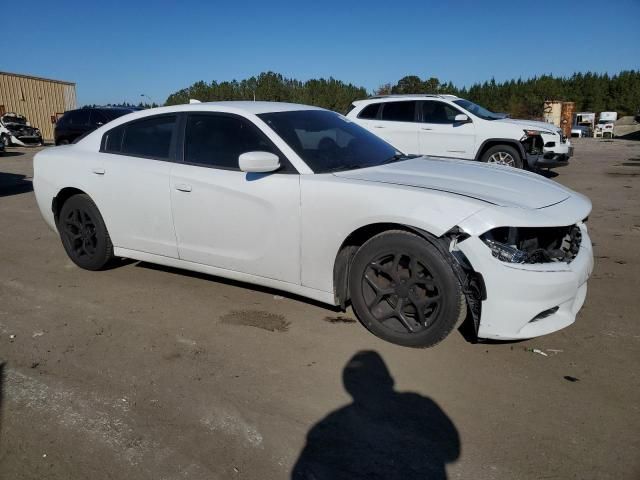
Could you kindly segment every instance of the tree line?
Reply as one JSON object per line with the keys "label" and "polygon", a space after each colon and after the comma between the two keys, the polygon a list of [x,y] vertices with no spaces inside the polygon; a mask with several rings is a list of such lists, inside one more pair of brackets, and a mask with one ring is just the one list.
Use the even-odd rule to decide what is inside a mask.
{"label": "tree line", "polygon": [[352,101],[361,98],[366,98],[368,94],[365,88],[348,84],[330,77],[329,79],[314,79],[303,81],[285,77],[280,74],[272,72],[265,72],[241,81],[236,80],[219,82],[215,81],[208,83],[200,81],[186,88],[172,94],[167,98],[166,105],[171,105],[188,103],[190,99],[205,101],[246,100],[260,100],[289,102],[313,105],[344,113],[348,110]]}
{"label": "tree line", "polygon": [[[499,82],[494,79],[466,87],[457,87],[451,82],[443,82],[434,77],[423,79],[414,75],[402,77],[397,83],[383,85],[371,93],[376,95],[422,93],[452,94],[468,99],[496,112],[503,112],[517,118],[542,118],[544,100],[558,100],[575,102],[575,111],[617,111],[621,116],[635,114],[640,107],[640,71],[630,70],[613,75],[594,73],[576,73],[569,77],[556,77],[549,75]],[[265,72],[244,80],[199,82],[169,95],[165,104],[171,105],[188,103],[190,98],[205,101],[238,100],[255,100],[282,101],[314,105],[340,112],[345,114],[354,100],[368,97],[370,93],[364,88],[332,78],[302,81],[285,77],[275,72]]]}
{"label": "tree line", "polygon": [[620,116],[635,114],[640,107],[640,71],[630,70],[613,75],[593,73],[576,73],[569,77],[555,77],[551,75],[544,75],[524,80],[522,79],[497,82],[493,79],[466,87],[458,88],[450,82],[442,83],[434,77],[423,80],[416,76],[405,76],[394,85],[389,84],[381,86],[375,93],[379,94],[430,93],[453,94],[472,101],[496,112],[505,112],[516,118],[535,118],[542,117],[544,100],[555,100],[575,102],[575,111],[599,112],[604,111],[617,111]]}
{"label": "tree line", "polygon": [[125,108],[130,108],[147,109],[161,106],[154,102],[150,104],[151,103],[140,102],[137,104],[126,102],[122,102],[120,103],[109,103],[105,105],[90,104],[86,104],[81,108],[98,108],[102,107]]}

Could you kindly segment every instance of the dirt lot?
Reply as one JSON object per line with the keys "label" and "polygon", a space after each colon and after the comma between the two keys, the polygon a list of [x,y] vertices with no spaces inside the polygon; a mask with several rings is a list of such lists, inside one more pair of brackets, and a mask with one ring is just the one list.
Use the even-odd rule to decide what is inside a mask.
{"label": "dirt lot", "polygon": [[573,326],[546,337],[518,343],[471,344],[456,331],[436,349],[414,350],[386,344],[366,332],[352,317],[290,295],[210,277],[133,262],[99,274],[80,270],[67,259],[57,236],[41,220],[30,184],[33,150],[11,149],[0,161],[0,360],[4,360],[0,433],[0,479],[287,479],[315,460],[344,470],[348,479],[367,472],[368,478],[446,478],[487,479],[640,479],[640,300],[640,141],[579,139],[574,160],[553,179],[588,195],[595,206],[588,224],[595,244],[596,266],[584,308]]}

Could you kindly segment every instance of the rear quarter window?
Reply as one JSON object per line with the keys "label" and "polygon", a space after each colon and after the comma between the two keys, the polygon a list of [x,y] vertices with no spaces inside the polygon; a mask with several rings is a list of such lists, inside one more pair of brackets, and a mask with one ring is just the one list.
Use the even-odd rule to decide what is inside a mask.
{"label": "rear quarter window", "polygon": [[363,119],[373,119],[377,118],[378,113],[380,105],[380,103],[374,103],[367,106],[359,113],[358,118]]}
{"label": "rear quarter window", "polygon": [[121,153],[123,135],[124,135],[124,127],[117,127],[107,132],[103,137],[103,144],[102,151],[110,153]]}

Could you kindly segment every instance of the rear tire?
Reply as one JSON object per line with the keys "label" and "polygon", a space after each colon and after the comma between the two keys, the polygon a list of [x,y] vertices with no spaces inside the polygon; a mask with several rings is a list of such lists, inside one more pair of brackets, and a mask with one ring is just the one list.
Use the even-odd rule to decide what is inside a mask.
{"label": "rear tire", "polygon": [[57,144],[58,145],[68,145],[70,143],[68,139],[60,139]]}
{"label": "rear tire", "polygon": [[435,247],[419,236],[408,232],[395,230],[384,232],[368,240],[355,254],[349,273],[349,288],[353,308],[360,322],[375,335],[389,342],[403,346],[423,348],[434,346],[447,336],[466,314],[466,304],[458,281],[447,261]]}
{"label": "rear tire", "polygon": [[112,242],[102,217],[97,207],[87,194],[78,194],[70,197],[62,206],[58,221],[58,228],[65,251],[71,260],[81,268],[94,271],[104,269],[114,258]]}
{"label": "rear tire", "polygon": [[522,169],[523,167],[523,161],[518,151],[514,147],[507,145],[497,145],[488,149],[481,157],[481,161],[485,163],[491,163],[509,166]]}

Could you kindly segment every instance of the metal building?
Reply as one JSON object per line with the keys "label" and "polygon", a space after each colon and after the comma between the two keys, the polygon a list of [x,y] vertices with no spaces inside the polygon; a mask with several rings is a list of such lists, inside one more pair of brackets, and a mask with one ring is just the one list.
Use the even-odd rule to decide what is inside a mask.
{"label": "metal building", "polygon": [[12,112],[26,116],[31,125],[40,129],[45,141],[52,141],[54,124],[57,117],[66,111],[76,108],[76,93],[75,84],[76,83],[5,72],[0,72],[0,116],[5,113]]}

